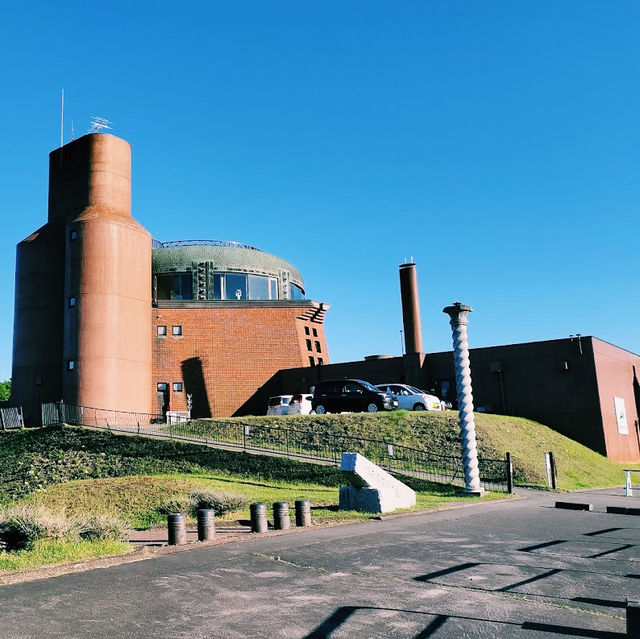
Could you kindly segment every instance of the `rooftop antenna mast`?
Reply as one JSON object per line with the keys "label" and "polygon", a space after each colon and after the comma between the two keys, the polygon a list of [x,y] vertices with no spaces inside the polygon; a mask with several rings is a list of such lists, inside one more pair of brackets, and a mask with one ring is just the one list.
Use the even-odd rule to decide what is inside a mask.
{"label": "rooftop antenna mast", "polygon": [[93,116],[90,121],[91,125],[89,133],[100,133],[104,130],[111,129],[111,122],[104,118]]}
{"label": "rooftop antenna mast", "polygon": [[64,111],[64,88],[62,89],[61,100],[61,118],[60,145],[62,148],[63,144],[63,133]]}

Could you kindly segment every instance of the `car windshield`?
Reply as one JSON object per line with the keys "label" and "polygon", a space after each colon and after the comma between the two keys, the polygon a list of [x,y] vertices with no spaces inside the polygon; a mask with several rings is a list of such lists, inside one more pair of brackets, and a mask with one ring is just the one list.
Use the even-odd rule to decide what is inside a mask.
{"label": "car windshield", "polygon": [[407,385],[406,388],[410,390],[412,392],[416,394],[426,394],[425,391],[423,391],[414,387]]}
{"label": "car windshield", "polygon": [[362,380],[358,380],[360,384],[361,384],[368,390],[378,393],[381,391],[377,388],[368,382]]}

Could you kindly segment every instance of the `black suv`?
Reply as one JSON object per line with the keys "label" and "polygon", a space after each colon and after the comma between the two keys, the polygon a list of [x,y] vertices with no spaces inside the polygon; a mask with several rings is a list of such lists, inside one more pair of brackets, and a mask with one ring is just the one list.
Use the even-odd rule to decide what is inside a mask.
{"label": "black suv", "polygon": [[391,410],[398,407],[398,400],[391,395],[381,391],[368,382],[355,379],[342,379],[344,380],[322,381],[315,385],[312,403],[312,410],[318,414],[346,412],[375,412],[383,410]]}

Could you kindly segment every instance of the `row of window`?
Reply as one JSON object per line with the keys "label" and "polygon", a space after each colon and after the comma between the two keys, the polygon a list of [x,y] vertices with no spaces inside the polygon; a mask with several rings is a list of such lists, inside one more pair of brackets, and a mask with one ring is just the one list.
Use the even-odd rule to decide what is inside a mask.
{"label": "row of window", "polygon": [[[157,382],[157,392],[167,392],[168,390],[169,384],[165,382]],[[183,386],[182,382],[172,382],[172,390],[175,392],[183,392]]]}
{"label": "row of window", "polygon": [[[306,335],[310,335],[310,328],[309,326],[305,326],[305,333]],[[313,336],[316,337],[318,336],[318,333],[316,328],[313,328]]]}
{"label": "row of window", "polygon": [[318,357],[316,361],[315,358],[313,356],[309,356],[309,360],[310,366],[315,366],[316,364],[321,365],[323,364],[323,358],[319,357]]}
{"label": "row of window", "polygon": [[[220,300],[275,300],[280,299],[277,278],[265,276],[236,273],[214,273],[209,284],[205,282],[198,285],[203,287],[194,297],[193,271],[181,272],[159,274],[155,275],[156,287],[156,295],[158,300],[188,300],[197,299]],[[291,282],[290,289],[290,296],[292,300],[304,299],[304,291],[298,286]]]}
{"label": "row of window", "polygon": [[[172,325],[172,336],[182,336],[183,333],[181,325]],[[157,336],[167,336],[167,325],[157,325]]]}

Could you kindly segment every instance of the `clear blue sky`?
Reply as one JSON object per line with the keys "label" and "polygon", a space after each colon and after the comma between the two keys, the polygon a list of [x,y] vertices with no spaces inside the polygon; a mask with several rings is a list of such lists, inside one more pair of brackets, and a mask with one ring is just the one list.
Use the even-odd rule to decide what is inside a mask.
{"label": "clear blue sky", "polygon": [[453,1],[193,2],[35,2],[6,6],[0,23],[2,152],[0,192],[4,221],[0,244],[0,379],[10,376],[15,245],[46,221],[48,153],[60,144],[60,89],[65,88],[65,141],[86,132],[92,115],[112,120],[114,132],[133,146],[133,215],[160,240],[210,238],[247,242],[289,260],[303,272],[309,296],[332,305],[325,322],[331,360],[345,361],[376,353],[399,354],[401,320],[397,266],[412,255],[418,266],[425,351],[449,350],[452,336],[442,308],[457,299],[473,306],[469,342],[481,346],[563,337],[571,333],[591,334],[640,353],[638,278],[640,178],[640,3],[633,1]]}

